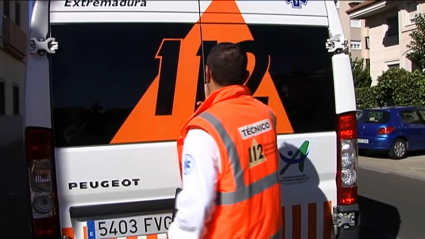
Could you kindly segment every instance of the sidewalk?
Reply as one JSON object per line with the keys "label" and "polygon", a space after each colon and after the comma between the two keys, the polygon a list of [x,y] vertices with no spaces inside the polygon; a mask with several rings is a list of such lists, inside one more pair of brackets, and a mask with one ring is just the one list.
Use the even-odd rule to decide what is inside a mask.
{"label": "sidewalk", "polygon": [[418,179],[425,180],[425,155],[412,155],[405,159],[401,160],[393,160],[388,158],[374,157],[369,157],[359,156],[359,167],[376,171],[383,173],[392,173],[404,176]]}

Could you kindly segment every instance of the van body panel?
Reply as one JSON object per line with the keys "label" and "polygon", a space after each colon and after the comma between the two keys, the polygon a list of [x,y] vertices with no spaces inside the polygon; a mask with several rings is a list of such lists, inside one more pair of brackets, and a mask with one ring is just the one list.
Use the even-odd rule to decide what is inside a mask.
{"label": "van body panel", "polygon": [[[351,66],[350,59],[348,54],[337,54],[332,56],[334,80],[335,96],[335,109],[337,114],[354,111],[356,110],[356,105],[354,88],[354,84]],[[337,10],[333,1],[324,1],[327,10],[328,16],[329,26],[329,30],[330,38],[336,37],[341,43],[346,40]],[[346,43],[348,44],[348,40]]]}
{"label": "van body panel", "polygon": [[[61,202],[60,207],[61,212],[69,212],[69,208],[72,206],[112,204],[125,201],[130,202],[141,200],[155,200],[173,198],[177,188],[181,187],[179,171],[175,170],[179,167],[177,160],[169,160],[177,158],[177,153],[175,147],[175,143],[138,144],[134,144],[92,147],[70,148],[58,148],[55,153],[58,160],[56,169],[60,174],[57,179],[59,201]],[[62,213],[61,218],[62,222],[69,225],[70,221],[69,215]],[[155,180],[153,184],[151,180]]]}
{"label": "van body panel", "polygon": [[[229,10],[223,7],[216,13],[235,13],[239,14],[248,15],[255,14],[267,16],[272,15],[287,15],[317,17],[327,17],[327,12],[326,7],[323,1],[260,1],[262,2],[239,0],[235,0],[237,1],[232,1],[238,6],[238,10],[236,11]],[[205,1],[200,1],[201,11],[202,14],[205,13],[213,1],[211,0]],[[227,4],[221,2],[220,4]]]}
{"label": "van body panel", "polygon": [[[335,156],[337,152],[336,145],[336,136],[334,132],[327,132],[325,133],[312,133],[288,135],[278,135],[278,142],[280,158],[279,165],[279,180],[281,184],[282,201],[283,211],[285,220],[285,238],[294,238],[294,235],[301,235],[301,238],[310,238],[323,239],[330,238],[331,226],[329,219],[332,206],[336,204],[336,186],[335,182],[336,172],[336,163]],[[300,149],[302,145],[307,145],[300,157],[292,158],[295,152]],[[316,231],[311,229],[316,227]]]}
{"label": "van body panel", "polygon": [[[27,54],[26,73],[26,77],[25,88],[31,90],[26,90],[24,99],[25,101],[25,125],[28,126],[51,128],[51,118],[50,114],[51,110],[50,98],[49,69],[49,62],[46,56],[41,56],[37,54]],[[49,31],[49,23],[48,19],[49,11],[49,1],[37,1],[34,6],[33,11],[30,28],[29,38],[45,39]]]}

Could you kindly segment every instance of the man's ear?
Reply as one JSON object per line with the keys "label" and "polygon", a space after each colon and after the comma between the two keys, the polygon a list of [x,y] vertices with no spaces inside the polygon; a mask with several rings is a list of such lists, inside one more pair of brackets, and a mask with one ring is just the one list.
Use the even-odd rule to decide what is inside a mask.
{"label": "man's ear", "polygon": [[205,68],[205,83],[210,83],[211,81],[211,76],[212,78],[211,74],[211,71],[209,67],[207,65]]}

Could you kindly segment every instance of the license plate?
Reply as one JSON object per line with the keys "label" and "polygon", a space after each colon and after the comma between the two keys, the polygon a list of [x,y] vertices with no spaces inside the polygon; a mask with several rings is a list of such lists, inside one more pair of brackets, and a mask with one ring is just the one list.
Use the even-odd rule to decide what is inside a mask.
{"label": "license plate", "polygon": [[368,139],[357,139],[358,143],[361,143],[368,144]]}
{"label": "license plate", "polygon": [[164,213],[162,214],[148,215],[129,217],[117,219],[97,220],[87,221],[88,239],[105,239],[121,237],[134,236],[141,236],[153,234],[158,234],[167,232],[172,220],[172,213]]}

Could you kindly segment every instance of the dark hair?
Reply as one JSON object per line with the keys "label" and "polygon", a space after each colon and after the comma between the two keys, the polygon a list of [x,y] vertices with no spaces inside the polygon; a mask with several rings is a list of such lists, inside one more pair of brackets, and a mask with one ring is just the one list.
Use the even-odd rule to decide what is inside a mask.
{"label": "dark hair", "polygon": [[246,52],[241,49],[237,44],[231,43],[219,43],[213,47],[211,51],[208,56],[206,64],[211,70],[211,74],[215,82],[216,82],[221,86],[237,85],[241,85],[245,83],[247,75],[247,56]]}

